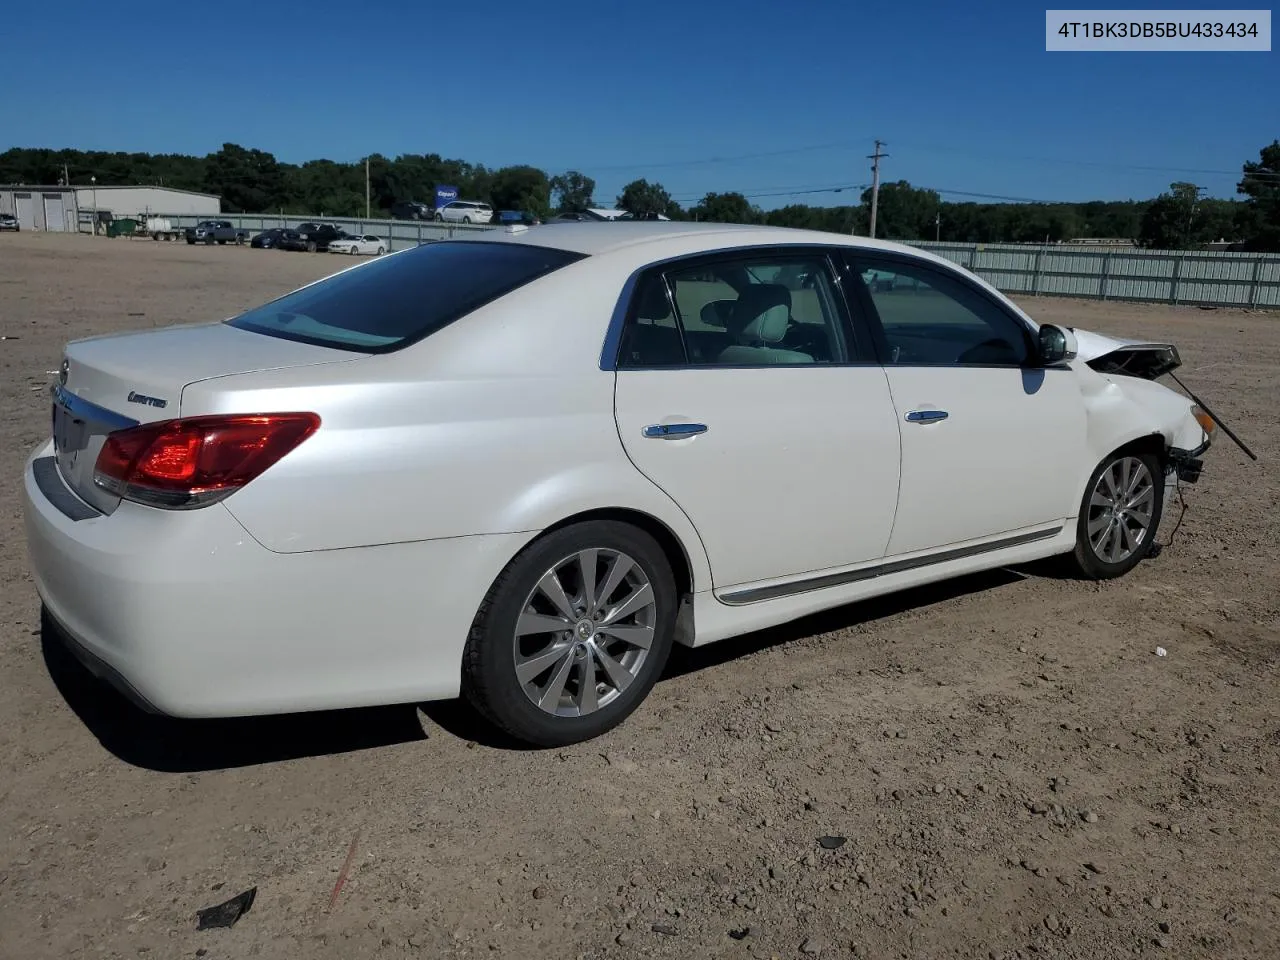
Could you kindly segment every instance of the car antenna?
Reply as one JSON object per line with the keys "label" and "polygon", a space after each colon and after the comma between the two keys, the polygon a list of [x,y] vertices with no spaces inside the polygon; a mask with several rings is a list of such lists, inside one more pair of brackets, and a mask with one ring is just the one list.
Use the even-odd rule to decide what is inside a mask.
{"label": "car antenna", "polygon": [[1256,462],[1258,458],[1240,438],[1210,409],[1208,405],[1193,392],[1174,374],[1170,371],[1169,375],[1187,394],[1214,422],[1218,424],[1232,441],[1247,455]]}

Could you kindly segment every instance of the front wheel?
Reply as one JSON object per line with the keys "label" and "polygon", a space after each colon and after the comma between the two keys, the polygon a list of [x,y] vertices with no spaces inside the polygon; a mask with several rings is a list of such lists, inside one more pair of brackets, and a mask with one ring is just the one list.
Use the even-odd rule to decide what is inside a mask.
{"label": "front wheel", "polygon": [[1126,574],[1151,553],[1162,514],[1164,495],[1164,471],[1158,458],[1148,452],[1121,451],[1107,457],[1092,474],[1084,494],[1077,523],[1077,543],[1072,555],[1073,565],[1080,574],[1090,579],[1110,579]]}
{"label": "front wheel", "polygon": [[465,697],[496,726],[517,739],[541,747],[561,746],[593,738],[621,723],[649,693],[667,662],[674,636],[678,597],[671,568],[658,544],[647,533],[627,524],[611,521],[591,521],[562,528],[534,542],[512,560],[490,589],[473,623],[464,654],[462,685]]}
{"label": "front wheel", "polygon": [[307,252],[311,253],[315,253],[317,250],[317,244],[313,241],[309,241],[306,245]]}
{"label": "front wheel", "polygon": [[357,246],[353,245],[348,250],[349,255],[355,256],[358,252]]}

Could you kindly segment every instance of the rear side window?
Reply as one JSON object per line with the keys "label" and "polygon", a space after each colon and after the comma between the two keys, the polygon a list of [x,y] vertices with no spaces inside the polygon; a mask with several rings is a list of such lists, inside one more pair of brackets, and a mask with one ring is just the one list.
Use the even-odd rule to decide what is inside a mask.
{"label": "rear side window", "polygon": [[301,342],[368,353],[391,352],[423,338],[481,306],[585,256],[579,253],[517,243],[472,241],[443,241],[431,243],[339,273],[226,321],[234,327]]}

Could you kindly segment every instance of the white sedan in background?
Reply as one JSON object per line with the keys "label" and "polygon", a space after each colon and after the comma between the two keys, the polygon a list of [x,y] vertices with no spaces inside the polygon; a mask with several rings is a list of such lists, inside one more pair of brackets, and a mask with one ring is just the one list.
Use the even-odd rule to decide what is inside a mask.
{"label": "white sedan in background", "polygon": [[1189,399],[1153,381],[1180,362],[1173,346],[1121,341],[1035,322],[986,282],[922,250],[859,238],[774,228],[646,222],[509,230],[419,246],[345,270],[228,320],[71,342],[53,391],[52,433],[24,466],[24,509],[32,572],[49,625],[92,669],[153,710],[189,717],[241,715],[466,697],[497,726],[534,745],[568,744],[604,733],[638,707],[662,672],[673,643],[701,646],[890,591],[1057,554],[1084,578],[1119,577],[1149,555],[1173,479],[1196,481],[1214,422]]}
{"label": "white sedan in background", "polygon": [[386,251],[388,240],[374,235],[344,235],[330,241],[328,248],[329,253],[338,253],[352,255],[373,255],[382,256]]}

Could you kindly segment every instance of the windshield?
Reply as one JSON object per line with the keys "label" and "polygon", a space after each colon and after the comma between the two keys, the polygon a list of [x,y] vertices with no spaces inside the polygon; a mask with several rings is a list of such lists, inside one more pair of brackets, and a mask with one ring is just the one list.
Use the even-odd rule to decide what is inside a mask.
{"label": "windshield", "polygon": [[390,352],[423,338],[481,306],[562,267],[583,258],[582,254],[525,244],[484,241],[441,241],[426,244],[334,275],[226,321],[237,328],[323,346],[373,353]]}

